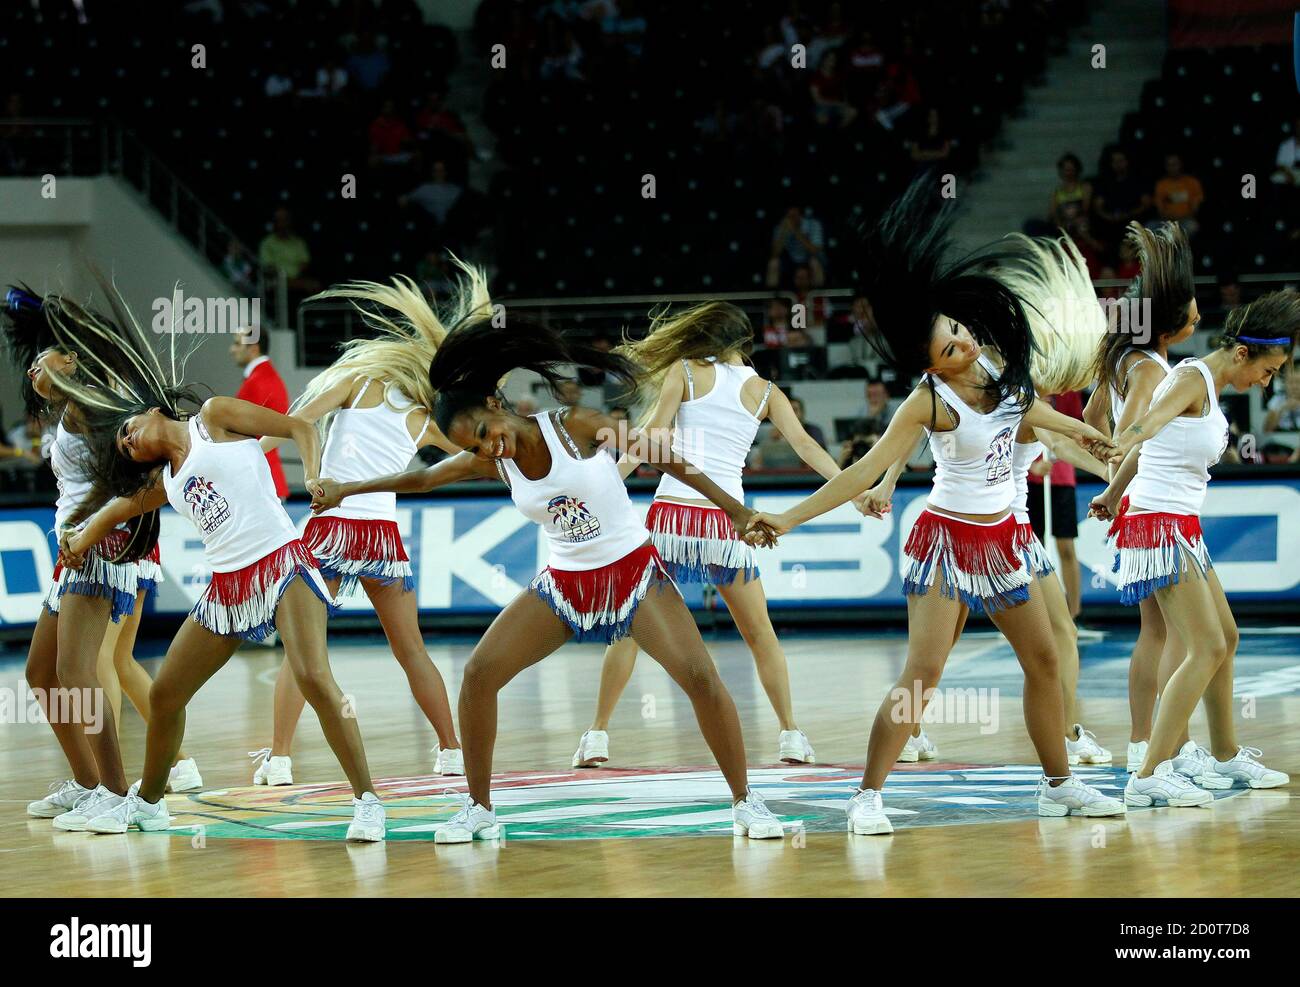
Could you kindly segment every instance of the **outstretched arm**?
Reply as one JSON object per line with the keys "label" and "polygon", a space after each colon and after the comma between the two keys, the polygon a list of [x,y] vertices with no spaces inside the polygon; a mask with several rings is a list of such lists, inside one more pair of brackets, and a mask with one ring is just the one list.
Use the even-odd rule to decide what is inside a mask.
{"label": "outstretched arm", "polygon": [[80,529],[65,529],[59,533],[60,553],[61,560],[71,568],[78,568],[85,551],[97,544],[121,523],[158,508],[167,502],[167,496],[160,479],[160,474],[155,474],[150,485],[140,492],[129,497],[120,497],[112,499],[92,515]]}
{"label": "outstretched arm", "polygon": [[496,469],[491,461],[483,460],[471,453],[463,451],[428,468],[381,476],[365,480],[341,483],[327,478],[318,479],[308,488],[312,494],[312,512],[317,513],[336,506],[346,497],[365,493],[388,492],[399,494],[423,493],[452,483],[479,477],[497,476]]}
{"label": "outstretched arm", "polygon": [[[685,377],[683,368],[680,362],[672,365],[666,373],[654,408],[650,417],[640,430],[642,436],[662,438],[671,427],[680,406]],[[641,465],[642,460],[633,453],[624,452],[618,462],[620,475],[625,479]]]}
{"label": "outstretched arm", "polygon": [[800,458],[806,464],[826,479],[831,479],[840,472],[839,466],[829,454],[804,428],[788,398],[779,387],[774,386],[768,403],[768,417]]}
{"label": "outstretched arm", "polygon": [[284,415],[267,408],[240,399],[225,397],[214,397],[205,402],[199,414],[210,432],[225,433],[234,437],[258,438],[268,436],[291,439],[298,448],[304,469],[305,482],[309,484],[318,479],[320,463],[320,444],[315,425],[294,416]]}
{"label": "outstretched arm", "polygon": [[1114,451],[1111,439],[1087,423],[1058,412],[1046,401],[1036,397],[1024,419],[1024,423],[1035,429],[1044,429],[1070,438],[1099,455],[1104,455],[1109,459]]}
{"label": "outstretched arm", "polygon": [[[355,383],[353,379],[347,378],[340,381],[305,404],[290,411],[293,417],[314,424],[331,412],[341,408],[345,405]],[[263,452],[270,452],[284,443],[285,437],[280,436],[264,435],[260,441]]]}
{"label": "outstretched arm", "polygon": [[1176,417],[1186,414],[1198,413],[1207,395],[1205,380],[1194,367],[1175,372],[1175,379],[1167,391],[1157,400],[1152,403],[1146,412],[1117,434],[1116,443],[1120,460],[1127,456],[1129,452],[1158,433]]}

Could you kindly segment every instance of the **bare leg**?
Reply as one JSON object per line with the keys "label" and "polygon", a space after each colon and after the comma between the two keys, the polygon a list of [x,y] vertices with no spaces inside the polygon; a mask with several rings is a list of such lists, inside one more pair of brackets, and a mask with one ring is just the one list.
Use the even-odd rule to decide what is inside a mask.
{"label": "bare leg", "polygon": [[882,701],[872,727],[861,788],[880,790],[904,746],[908,736],[919,727],[929,692],[937,687],[945,663],[956,641],[958,628],[964,623],[967,608],[960,600],[947,597],[935,587],[924,595],[907,596],[909,633],[907,660],[894,688]]}
{"label": "bare leg", "polygon": [[454,749],[460,746],[451,712],[447,690],[444,681],[427,652],[419,625],[415,592],[405,591],[400,581],[385,585],[375,580],[362,580],[362,587],[371,601],[389,642],[393,654],[406,675],[412,695],[437,734],[439,746],[443,749]]}
{"label": "bare leg", "polygon": [[[1157,672],[1157,699],[1164,691],[1173,674],[1186,658],[1187,652],[1177,631],[1167,620],[1165,626],[1166,630],[1165,643],[1160,655]],[[1190,725],[1186,724],[1177,743],[1179,750],[1190,738]]]}
{"label": "bare leg", "polygon": [[[152,684],[149,674],[134,658],[134,647],[146,592],[138,593],[133,615],[123,618],[113,653],[113,663],[121,688],[146,724],[150,717],[149,695]],[[178,750],[177,760],[185,759],[186,755],[183,750]]]}
{"label": "bare leg", "polygon": [[36,695],[69,765],[74,780],[84,788],[93,788],[99,784],[99,772],[81,724],[68,722],[62,717],[52,714],[48,697],[60,687],[57,671],[58,638],[58,615],[50,613],[43,605],[32,636],[25,672],[27,683]]}
{"label": "bare leg", "polygon": [[1239,641],[1239,632],[1216,572],[1210,569],[1209,576],[1220,619],[1225,634],[1226,656],[1210,683],[1203,697],[1209,728],[1211,753],[1220,761],[1229,760],[1237,754],[1239,747],[1236,737],[1234,719],[1233,682],[1235,654]]}
{"label": "bare leg", "polygon": [[[954,649],[962,634],[969,615],[969,608],[963,608],[953,636],[952,647]],[[922,723],[920,717],[912,733],[912,737],[920,737],[923,732]],[[928,701],[924,704],[928,707]]]}
{"label": "bare leg", "polygon": [[731,790],[734,802],[745,798],[748,788],[743,737],[735,706],[710,657],[693,618],[680,595],[668,580],[655,583],[641,602],[632,622],[632,635],[638,644],[659,663],[687,695],[692,704],[700,730]]}
{"label": "bare leg", "polygon": [[163,796],[171,767],[176,761],[184,734],[186,706],[206,681],[227,662],[240,643],[238,639],[217,636],[191,619],[187,619],[173,640],[149,694],[150,716],[147,729],[145,762],[139,794],[145,801],[153,803]]}
{"label": "bare leg", "polygon": [[[1157,591],[1160,605],[1169,624],[1187,645],[1188,655],[1172,675],[1162,695],[1145,761],[1137,776],[1149,777],[1157,765],[1175,755],[1179,736],[1185,732],[1188,721],[1202,695],[1228,657],[1229,642],[1228,629],[1224,627],[1218,598],[1223,595],[1221,586],[1190,571],[1187,565],[1180,581]],[[1235,646],[1235,624],[1231,643]]]}
{"label": "bare leg", "polygon": [[1069,608],[1069,614],[1072,619],[1077,618],[1081,610],[1081,573],[1076,551],[1075,539],[1055,538],[1060,564],[1059,570]]}
{"label": "bare leg", "polygon": [[109,622],[100,645],[96,661],[95,673],[103,691],[105,704],[112,712],[115,724],[121,721],[122,687],[113,660],[113,655],[122,630],[122,623],[131,618],[123,617],[118,623]]}
{"label": "bare leg", "polygon": [[762,585],[759,579],[745,580],[742,573],[731,585],[719,585],[717,589],[727,606],[741,634],[752,653],[758,675],[783,731],[798,729],[793,713],[787,661],[771,622]]}
{"label": "bare leg", "polygon": [[273,733],[272,756],[290,756],[291,748],[297,725],[307,701],[298,686],[292,667],[286,655],[277,677],[273,700]]}
{"label": "bare leg", "polygon": [[326,645],[327,610],[323,603],[300,577],[290,583],[282,596],[275,615],[276,626],[299,689],[315,711],[327,741],[348,778],[356,798],[373,789],[357,719],[332,675]]}
{"label": "bare leg", "polygon": [[1157,674],[1166,640],[1166,623],[1155,597],[1149,597],[1139,603],[1140,619],[1140,631],[1131,655],[1128,680],[1131,723],[1130,742],[1134,743],[1149,740],[1156,701],[1158,680]]}
{"label": "bare leg", "polygon": [[1067,731],[1072,730],[1074,723],[1078,722],[1077,693],[1080,666],[1076,626],[1072,617],[1064,590],[1053,573],[1035,579],[1040,588],[1049,619],[1058,657],[1058,667],[1064,705],[1064,721]]}
{"label": "bare leg", "polygon": [[637,642],[629,637],[615,642],[607,647],[602,668],[596,713],[591,726],[592,730],[605,731],[616,706],[631,677],[638,652]]}
{"label": "bare leg", "polygon": [[1064,708],[1051,623],[1044,603],[1041,582],[1036,580],[1029,587],[1029,600],[1026,604],[1001,611],[991,616],[992,621],[1007,638],[1015,650],[1025,675],[1023,702],[1026,727],[1045,773],[1049,778],[1062,779],[1070,774],[1065,744]]}
{"label": "bare leg", "polygon": [[491,809],[490,781],[497,728],[498,692],[520,672],[551,654],[569,639],[571,631],[539,597],[525,590],[502,610],[476,646],[463,673],[458,706],[458,715],[462,736],[468,791],[474,802]]}
{"label": "bare leg", "polygon": [[58,680],[64,688],[79,690],[85,696],[99,696],[103,722],[97,725],[87,722],[84,709],[80,726],[86,733],[86,739],[97,766],[100,783],[116,795],[125,795],[127,787],[118,740],[116,722],[111,709],[102,703],[101,685],[96,674],[99,646],[108,625],[111,606],[110,601],[99,597],[68,593],[61,599],[58,641]]}

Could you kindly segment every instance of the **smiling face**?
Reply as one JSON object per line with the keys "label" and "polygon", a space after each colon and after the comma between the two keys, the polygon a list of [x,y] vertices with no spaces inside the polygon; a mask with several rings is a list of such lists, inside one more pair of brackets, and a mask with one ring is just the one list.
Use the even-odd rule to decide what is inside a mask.
{"label": "smiling face", "polygon": [[453,444],[483,460],[488,461],[505,458],[515,459],[518,446],[520,417],[504,410],[497,398],[492,398],[486,408],[463,412],[454,418],[446,435]]}
{"label": "smiling face", "polygon": [[49,348],[38,354],[27,371],[34,392],[43,400],[50,401],[54,391],[51,375],[56,374],[63,376],[69,375],[76,369],[76,354],[68,354],[54,348]]}
{"label": "smiling face", "polygon": [[929,371],[944,374],[958,373],[970,366],[979,356],[980,346],[966,326],[941,313],[934,322],[928,351]]}
{"label": "smiling face", "polygon": [[155,407],[143,413],[135,415],[122,424],[115,439],[115,445],[120,455],[135,462],[155,462],[163,458],[162,447],[163,428],[166,420],[160,409]]}
{"label": "smiling face", "polygon": [[1246,346],[1238,345],[1233,353],[1233,362],[1228,375],[1228,382],[1239,391],[1245,391],[1254,386],[1266,387],[1289,360],[1289,351],[1281,348],[1270,348],[1254,358],[1250,357]]}

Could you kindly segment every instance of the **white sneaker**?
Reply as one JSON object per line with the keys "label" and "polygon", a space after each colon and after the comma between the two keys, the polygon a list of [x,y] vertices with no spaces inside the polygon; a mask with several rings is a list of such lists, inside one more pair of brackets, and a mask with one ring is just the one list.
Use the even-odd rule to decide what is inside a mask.
{"label": "white sneaker", "polygon": [[451,819],[435,828],[434,833],[434,842],[440,844],[452,844],[467,843],[473,840],[498,840],[501,835],[501,829],[496,819],[495,810],[486,808],[475,802],[466,794],[448,790],[443,793],[461,801],[462,807]]}
{"label": "white sneaker", "polygon": [[609,740],[607,731],[589,730],[582,735],[578,748],[573,757],[572,762],[572,768],[597,767],[608,760],[609,754]]}
{"label": "white sneaker", "polygon": [[447,776],[464,776],[465,772],[464,765],[463,752],[461,748],[447,749],[435,748],[436,756],[434,770],[435,774]]}
{"label": "white sneaker", "polygon": [[1214,797],[1209,791],[1199,788],[1187,777],[1175,771],[1171,761],[1162,761],[1150,777],[1140,778],[1137,773],[1130,774],[1125,790],[1124,798],[1127,805],[1148,806],[1161,802],[1171,807],[1193,807],[1213,803]]}
{"label": "white sneaker", "polygon": [[29,803],[26,808],[27,815],[37,818],[54,818],[70,811],[78,799],[93,790],[82,787],[74,780],[70,779],[65,781],[52,783],[49,787],[49,793],[42,799]]}
{"label": "white sneaker", "polygon": [[133,826],[144,832],[167,830],[171,823],[164,797],[160,797],[157,803],[148,803],[138,795],[139,781],[130,787],[126,796],[113,804],[106,801],[99,804],[97,813],[87,821],[85,829],[90,832],[105,834],[122,834]]}
{"label": "white sneaker", "polygon": [[54,818],[53,826],[61,830],[72,832],[84,831],[89,819],[119,802],[123,798],[111,792],[101,784],[78,799],[70,810]]}
{"label": "white sneaker", "polygon": [[733,835],[738,836],[746,836],[751,839],[783,839],[784,829],[779,819],[773,815],[760,793],[747,789],[746,797],[733,805]]}
{"label": "white sneaker", "polygon": [[884,811],[881,794],[877,791],[868,789],[858,789],[850,801],[847,810],[847,828],[849,832],[858,835],[883,835],[892,834],[893,826]]}
{"label": "white sneaker", "polygon": [[166,792],[182,793],[200,790],[203,786],[202,778],[197,768],[196,762],[192,757],[177,762],[170,770],[166,788]]}
{"label": "white sneaker", "polygon": [[1131,774],[1140,770],[1145,760],[1148,746],[1148,741],[1130,742],[1127,744],[1127,771]]}
{"label": "white sneaker", "polygon": [[271,748],[264,748],[258,751],[249,752],[249,757],[255,760],[261,758],[261,762],[255,770],[253,781],[254,785],[284,786],[293,784],[291,758],[287,756],[271,756]]}
{"label": "white sneaker", "polygon": [[1223,790],[1230,789],[1233,783],[1232,779],[1216,772],[1212,755],[1193,741],[1189,740],[1171,761],[1175,771],[1190,778],[1198,787],[1211,790]]}
{"label": "white sneaker", "polygon": [[1067,757],[1069,765],[1086,764],[1108,764],[1112,762],[1112,753],[1098,744],[1093,733],[1083,728],[1081,724],[1075,724],[1073,728],[1073,737],[1066,740]]}
{"label": "white sneaker", "polygon": [[815,764],[815,752],[805,734],[800,730],[787,730],[780,733],[778,745],[779,749],[778,760],[791,764]]}
{"label": "white sneaker", "polygon": [[371,792],[364,792],[360,799],[353,798],[354,815],[346,834],[346,840],[356,842],[383,842],[386,834],[385,819],[385,812],[382,802]]}
{"label": "white sneaker", "polygon": [[1227,762],[1212,761],[1214,771],[1234,781],[1245,781],[1251,788],[1264,789],[1277,787],[1289,784],[1289,775],[1277,770],[1267,768],[1258,759],[1263,753],[1257,748],[1241,747],[1233,758]]}
{"label": "white sneaker", "polygon": [[1077,776],[1072,775],[1057,786],[1052,787],[1045,776],[1041,781],[1038,790],[1038,815],[1043,816],[1067,816],[1072,813],[1088,817],[1104,817],[1126,814],[1126,807],[1123,801],[1107,795],[1081,781]]}
{"label": "white sneaker", "polygon": [[903,763],[914,763],[920,760],[933,760],[937,758],[937,746],[930,740],[923,730],[918,736],[909,736],[905,745],[896,761]]}

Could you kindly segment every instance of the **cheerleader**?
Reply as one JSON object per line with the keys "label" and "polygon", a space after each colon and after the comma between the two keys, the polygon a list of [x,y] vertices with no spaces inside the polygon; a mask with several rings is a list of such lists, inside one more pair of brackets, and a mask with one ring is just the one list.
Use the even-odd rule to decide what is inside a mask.
{"label": "cheerleader", "polygon": [[[428,367],[447,330],[413,282],[396,278],[391,285],[359,282],[342,285],[315,297],[350,299],[378,337],[348,341],[339,359],[314,379],[289,413],[308,422],[329,421],[320,472],[341,481],[366,479],[405,470],[419,449],[432,444],[449,453],[458,453],[432,421],[433,395],[428,383]],[[464,775],[463,761],[444,681],[427,653],[419,625],[412,569],[398,529],[395,494],[377,493],[351,497],[333,509],[309,519],[302,540],[317,559],[332,594],[353,593],[359,585],[373,605],[393,653],[405,673],[414,698],[437,735],[434,772],[443,775]],[[251,755],[261,759],[253,778],[255,784],[293,784],[290,748],[304,700],[286,660],[276,684],[273,745]],[[461,263],[465,278],[449,310],[452,321],[489,308],[490,300],[482,272]],[[261,443],[265,451],[277,447],[282,440],[267,436]]]}
{"label": "cheerleader", "polygon": [[[748,786],[742,733],[735,707],[710,658],[693,619],[666,570],[642,520],[630,500],[611,449],[626,455],[636,438],[603,413],[575,408],[523,417],[510,410],[498,392],[498,382],[514,368],[532,369],[556,385],[559,365],[590,367],[627,382],[635,376],[633,366],[622,356],[567,342],[544,326],[498,328],[480,314],[449,332],[429,370],[430,385],[436,392],[435,423],[463,452],[433,467],[369,480],[345,482],[323,479],[313,486],[313,511],[326,511],[350,496],[373,492],[417,493],[473,477],[497,477],[507,484],[516,507],[545,530],[550,549],[549,565],[494,620],[465,666],[459,700],[468,792],[460,812],[435,830],[435,842],[456,843],[497,838],[500,833],[490,791],[498,693],[517,673],[548,656],[569,640],[611,643],[629,635],[666,669],[691,700],[699,726],[733,795],[733,833],[757,839],[782,837],[782,824]],[[753,513],[669,449],[635,452],[721,507],[732,524],[744,530]]]}
{"label": "cheerleader", "polygon": [[[1058,246],[1049,264],[1026,238],[1011,238],[956,263],[945,263],[953,202],[945,199],[937,210],[931,176],[921,176],[885,215],[866,241],[864,294],[872,307],[873,325],[868,338],[881,358],[901,375],[924,378],[897,410],[884,434],[868,455],[782,515],[755,515],[779,535],[844,503],[867,487],[927,435],[936,465],[933,490],[905,545],[904,589],[909,609],[909,652],[903,674],[876,714],[861,787],[848,804],[848,829],[857,834],[892,833],[880,794],[890,769],[925,711],[910,698],[932,694],[966,612],[987,613],[1014,648],[1025,674],[1024,701],[1026,725],[1045,772],[1037,790],[1039,814],[1122,815],[1125,805],[1080,782],[1069,770],[1057,654],[1041,586],[1034,581],[1016,542],[1014,444],[1021,425],[1051,430],[1110,453],[1106,439],[1089,425],[1060,414],[1034,396],[1030,367],[1035,349],[1047,368],[1087,373],[1096,333],[1033,334],[1024,296],[1016,286],[1029,277],[1055,288],[1038,297],[1076,300],[1059,317],[1099,311],[1076,251]],[[1018,267],[1010,278],[995,276],[1003,265]]]}
{"label": "cheerleader", "polygon": [[[673,316],[657,315],[646,338],[622,347],[627,358],[643,369],[641,377],[656,403],[641,427],[656,435],[671,427],[673,452],[692,463],[736,501],[743,502],[742,469],[760,423],[769,418],[805,462],[827,479],[840,473],[836,462],[806,431],[781,388],[759,377],[747,361],[753,345],[753,330],[743,310],[724,302],[707,302]],[[793,716],[786,659],[770,620],[752,546],[737,534],[727,514],[666,471],[661,478],[646,520],[652,542],[668,572],[677,583],[703,583],[717,588],[751,652],[761,681],[779,721],[778,760],[788,763],[815,763],[814,750]],[[608,721],[631,675],[637,654],[636,642],[628,638],[611,645],[606,652],[595,719],[581,738],[572,767],[591,767],[608,760]],[[619,466],[625,477],[639,464],[630,458]]]}
{"label": "cheerleader", "polygon": [[[1148,412],[1153,392],[1169,372],[1168,349],[1190,338],[1201,320],[1195,299],[1191,249],[1180,225],[1168,222],[1151,231],[1135,222],[1129,226],[1126,238],[1135,250],[1141,269],[1125,293],[1124,301],[1130,308],[1127,324],[1101,337],[1096,364],[1097,386],[1085,412],[1085,419],[1104,431],[1120,434]],[[1148,596],[1139,603],[1140,630],[1131,655],[1128,680],[1131,729],[1127,752],[1127,771],[1136,772],[1145,758],[1158,689],[1186,654],[1176,633],[1169,630],[1154,596]],[[1149,301],[1149,319],[1140,318],[1136,307]],[[1141,333],[1132,331],[1137,324],[1144,326]]]}
{"label": "cheerleader", "polygon": [[[121,689],[115,664],[128,679],[128,695],[139,696],[138,676],[149,677],[130,655],[145,597],[161,578],[156,545],[144,559],[134,550],[140,531],[123,527],[110,531],[91,550],[89,564],[79,571],[56,565],[53,581],[34,629],[26,669],[27,682],[39,699],[72,771],[72,778],[51,785],[48,795],[27,805],[28,816],[52,819],[55,828],[71,831],[83,830],[90,810],[114,804],[127,793],[118,733]],[[79,353],[57,343],[48,320],[67,310],[98,319],[60,296],[41,297],[24,287],[12,286],[7,290],[4,325],[6,342],[15,363],[29,365],[22,389],[29,414],[58,417],[50,460],[58,485],[54,528],[60,533],[76,526],[88,511],[92,485],[86,470],[85,424],[80,409],[63,394],[59,382],[82,378]],[[102,723],[72,722],[49,710],[48,697],[60,689],[76,689],[84,696],[97,695],[107,698]],[[180,791],[196,790],[202,783],[194,761],[181,755],[169,772],[169,785]],[[149,712],[147,702],[136,706],[147,721]],[[87,712],[87,703],[72,708]]]}
{"label": "cheerleader", "polygon": [[[87,422],[88,465],[98,487],[115,496],[77,532],[63,537],[62,549],[70,567],[85,568],[88,549],[121,522],[168,504],[196,525],[212,580],[173,641],[151,690],[144,773],[122,800],[91,815],[84,828],[101,833],[167,829],[170,819],[163,796],[168,771],[181,741],[188,702],[209,677],[224,665],[243,640],[260,641],[276,629],[294,672],[353,788],[353,816],[346,838],[374,843],[384,839],[384,810],[373,790],[357,724],[330,672],[325,645],[326,606],[332,602],[316,563],[278,500],[271,474],[257,437],[269,435],[292,439],[299,449],[308,479],[315,481],[320,449],[314,425],[234,398],[211,398],[192,416],[182,409],[193,397],[165,377],[139,327],[126,315],[120,347],[129,364],[117,376],[117,389],[69,387]],[[54,328],[72,343],[102,331],[104,327],[74,318]]]}
{"label": "cheerleader", "polygon": [[[1287,785],[1289,777],[1260,763],[1260,750],[1237,745],[1232,715],[1233,661],[1238,640],[1236,623],[1204,542],[1200,519],[1211,468],[1228,446],[1228,424],[1218,402],[1225,385],[1244,391],[1253,386],[1265,387],[1288,362],[1300,332],[1300,296],[1276,291],[1232,312],[1207,357],[1181,361],[1156,387],[1149,410],[1118,435],[1118,452],[1125,458],[1106,492],[1093,504],[1098,514],[1112,513],[1111,507],[1128,488],[1129,508],[1118,515],[1116,533],[1122,602],[1131,605],[1155,596],[1167,624],[1175,630],[1188,652],[1163,689],[1144,762],[1128,781],[1124,798],[1129,805],[1198,806],[1214,800],[1209,788],[1240,782],[1257,789]],[[1212,749],[1178,747],[1192,713],[1204,696]],[[1220,784],[1195,784],[1193,778],[1219,780]]]}

